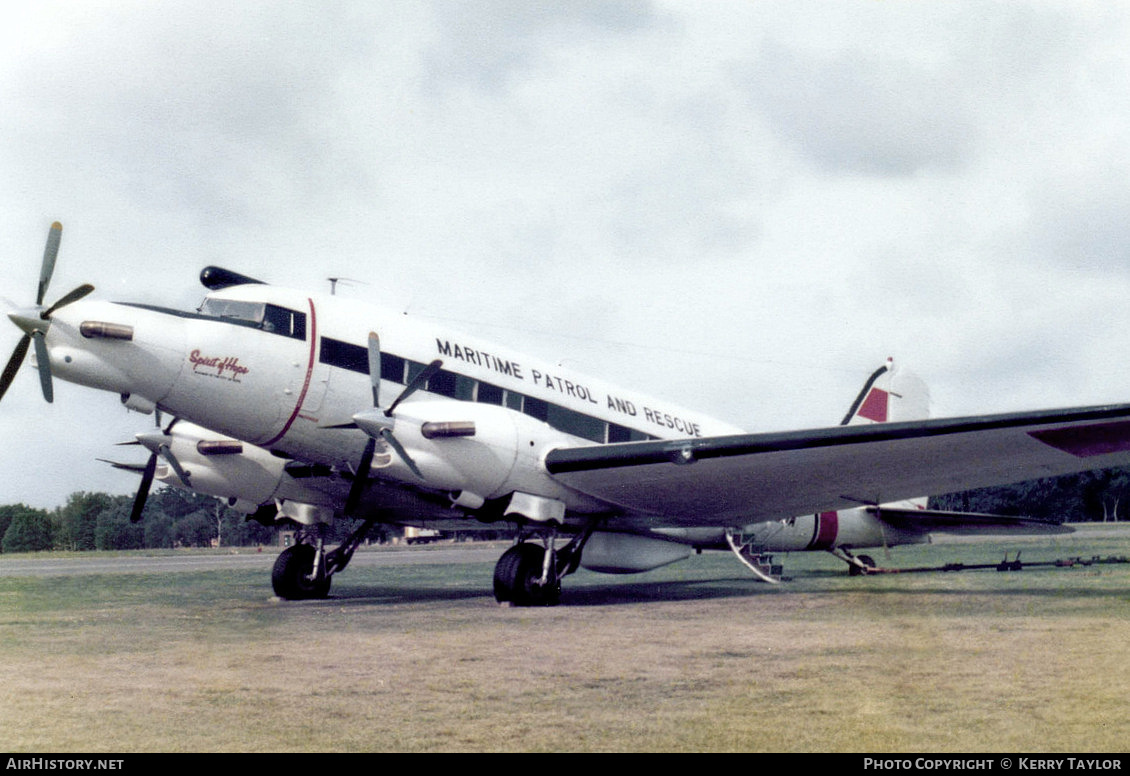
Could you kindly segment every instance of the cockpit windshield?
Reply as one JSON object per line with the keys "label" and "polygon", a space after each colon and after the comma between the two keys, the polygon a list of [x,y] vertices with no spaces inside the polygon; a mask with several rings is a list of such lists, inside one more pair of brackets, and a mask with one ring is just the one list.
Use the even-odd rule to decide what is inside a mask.
{"label": "cockpit windshield", "polygon": [[222,319],[243,325],[256,327],[268,332],[294,339],[302,340],[306,339],[306,317],[304,313],[267,303],[207,297],[199,309],[200,315]]}
{"label": "cockpit windshield", "polygon": [[209,297],[204,300],[199,311],[203,315],[220,318],[228,318],[260,324],[264,321],[266,304],[259,302],[253,302]]}

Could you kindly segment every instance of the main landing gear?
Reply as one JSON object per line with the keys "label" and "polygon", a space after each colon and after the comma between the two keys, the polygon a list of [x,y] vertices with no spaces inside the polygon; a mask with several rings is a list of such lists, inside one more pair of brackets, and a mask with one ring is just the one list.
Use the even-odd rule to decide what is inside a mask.
{"label": "main landing gear", "polygon": [[325,524],[320,523],[308,528],[300,529],[295,535],[296,544],[279,554],[272,571],[272,587],[279,598],[289,600],[320,599],[328,596],[332,575],[346,568],[355,551],[376,521],[371,519],[365,521],[338,547],[329,551],[325,550]]}
{"label": "main landing gear", "polygon": [[495,598],[499,603],[517,606],[552,606],[559,603],[561,592],[561,580],[579,567],[582,551],[595,526],[594,522],[561,549],[555,549],[556,528],[550,527],[542,532],[543,546],[526,540],[519,536],[519,541],[502,555],[495,567],[493,585]]}

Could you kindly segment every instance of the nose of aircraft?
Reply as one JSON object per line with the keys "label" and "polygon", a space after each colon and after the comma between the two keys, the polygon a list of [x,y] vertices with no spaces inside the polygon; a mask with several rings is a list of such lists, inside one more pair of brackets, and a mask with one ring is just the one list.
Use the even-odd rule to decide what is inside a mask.
{"label": "nose of aircraft", "polygon": [[25,332],[12,354],[0,378],[0,399],[4,395],[23,362],[29,347],[34,344],[42,391],[45,399],[50,403],[53,399],[50,362],[45,341],[52,314],[59,309],[81,299],[94,290],[93,286],[85,284],[76,288],[45,309],[42,305],[53,273],[61,237],[62,225],[56,221],[50,228],[43,257],[36,299],[34,307],[13,310],[10,305],[6,305],[9,319]]}

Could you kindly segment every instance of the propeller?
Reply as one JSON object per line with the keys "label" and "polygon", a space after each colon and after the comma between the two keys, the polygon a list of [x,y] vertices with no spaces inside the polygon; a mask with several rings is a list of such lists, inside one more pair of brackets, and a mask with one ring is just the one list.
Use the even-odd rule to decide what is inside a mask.
{"label": "propeller", "polygon": [[442,366],[442,361],[437,359],[430,363],[410,381],[406,387],[387,408],[382,410],[380,403],[381,357],[379,336],[375,332],[371,332],[368,339],[368,362],[374,409],[354,415],[352,423],[340,427],[359,427],[368,434],[369,438],[357,468],[345,505],[345,514],[350,515],[354,513],[360,501],[372,464],[378,438],[386,442],[407,465],[418,478],[424,479],[422,472],[403,445],[396,438],[393,431],[395,424],[393,415],[397,407],[413,393],[424,386],[427,382]]}
{"label": "propeller", "polygon": [[160,416],[157,415],[158,431],[137,434],[135,441],[123,444],[139,444],[152,451],[142,472],[142,479],[137,492],[131,512],[131,522],[138,522],[141,518],[154,479],[159,458],[163,458],[187,487],[191,487],[189,476],[171,451],[171,430],[178,421],[175,417],[164,430],[160,430]]}
{"label": "propeller", "polygon": [[23,362],[30,347],[34,346],[42,393],[46,401],[53,402],[53,391],[50,361],[45,339],[52,315],[58,310],[83,298],[95,289],[92,285],[84,284],[74,289],[46,308],[42,305],[53,274],[61,238],[62,225],[56,221],[50,228],[44,252],[34,307],[9,312],[8,317],[25,332],[15,348],[0,377],[0,399],[5,394]]}

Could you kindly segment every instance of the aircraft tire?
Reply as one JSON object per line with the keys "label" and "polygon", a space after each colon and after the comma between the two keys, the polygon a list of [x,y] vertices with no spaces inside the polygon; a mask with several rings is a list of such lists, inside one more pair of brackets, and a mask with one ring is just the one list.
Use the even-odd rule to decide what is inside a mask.
{"label": "aircraft tire", "polygon": [[498,603],[510,603],[516,606],[552,606],[560,602],[560,583],[556,582],[544,587],[536,583],[541,575],[544,559],[545,549],[537,544],[524,542],[508,549],[500,558],[496,566],[494,576],[494,593]]}
{"label": "aircraft tire", "polygon": [[272,586],[276,595],[287,600],[296,600],[324,598],[328,595],[331,582],[329,577],[313,582],[305,578],[313,565],[315,553],[314,547],[308,544],[298,544],[284,550],[277,558],[272,570]]}
{"label": "aircraft tire", "polygon": [[[876,563],[871,556],[862,554],[855,557],[859,562],[863,564],[869,569],[876,568]],[[863,575],[867,573],[864,569],[855,564],[849,564],[849,576],[856,576]]]}

